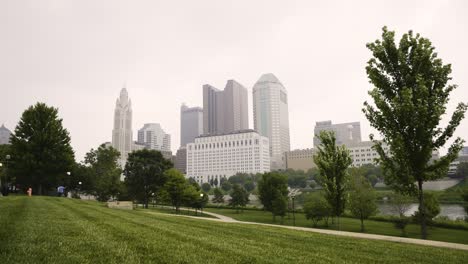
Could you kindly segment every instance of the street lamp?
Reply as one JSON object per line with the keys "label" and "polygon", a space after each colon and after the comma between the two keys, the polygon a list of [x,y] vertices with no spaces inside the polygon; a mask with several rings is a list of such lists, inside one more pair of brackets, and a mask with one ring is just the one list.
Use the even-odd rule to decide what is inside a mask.
{"label": "street lamp", "polygon": [[291,196],[292,200],[292,204],[293,216],[293,224],[295,227],[295,209],[294,207],[295,195],[293,195]]}
{"label": "street lamp", "polygon": [[200,203],[201,215],[203,214],[203,200],[204,194],[202,193],[200,193],[200,197],[201,199]]}
{"label": "street lamp", "polygon": [[65,173],[69,176],[72,174],[70,173],[72,172],[68,171]]}

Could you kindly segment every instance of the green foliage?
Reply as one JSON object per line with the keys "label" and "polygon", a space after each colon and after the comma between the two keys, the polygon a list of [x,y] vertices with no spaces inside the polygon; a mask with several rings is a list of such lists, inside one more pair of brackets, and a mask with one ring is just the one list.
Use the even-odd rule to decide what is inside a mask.
{"label": "green foliage", "polygon": [[345,146],[337,146],[334,132],[330,131],[321,131],[318,136],[321,143],[317,149],[317,155],[314,155],[314,161],[318,168],[321,176],[321,180],[325,193],[325,198],[333,210],[333,215],[339,217],[344,211],[346,200],[345,194],[347,169],[352,163],[352,161],[348,151]]}
{"label": "green foliage", "polygon": [[201,189],[205,192],[209,192],[211,188],[211,187],[210,183],[204,183],[201,185]]}
{"label": "green foliage", "polygon": [[[0,166],[0,181],[1,183],[0,188],[7,185],[8,182],[13,182],[14,179],[10,178],[12,177],[8,177],[8,173],[7,171],[9,163],[10,160],[6,159],[6,156],[11,154],[10,149],[10,145],[4,144],[5,145],[0,145],[0,163],[2,163],[2,166]],[[1,188],[0,191],[2,190]]]}
{"label": "green foliage", "polygon": [[313,226],[316,227],[318,222],[323,220],[328,227],[328,219],[333,213],[332,209],[329,204],[322,195],[316,196],[318,195],[308,195],[303,209],[306,217],[306,219],[313,221]]}
{"label": "green foliage", "polygon": [[195,199],[196,199],[196,194],[198,193],[192,185],[185,179],[184,175],[177,170],[172,168],[164,172],[165,178],[166,176],[166,181],[164,187],[164,191],[166,192],[171,203],[175,208],[177,213],[179,212],[179,208],[184,204],[186,204]]}
{"label": "green foliage", "polygon": [[232,188],[232,184],[228,181],[222,181],[221,186],[222,189],[227,192],[231,190]]}
{"label": "green foliage", "polygon": [[287,205],[288,188],[287,183],[287,176],[283,175],[276,172],[270,172],[262,175],[262,177],[258,183],[259,199],[263,205],[266,210],[271,212],[275,220],[276,215],[283,217],[286,211]]}
{"label": "green foliage", "polygon": [[[83,175],[76,175],[82,178],[81,180],[83,188],[89,193],[95,195],[99,201],[108,201],[111,197],[115,197],[118,193],[122,192],[122,185],[120,181],[120,178],[122,171],[119,166],[118,161],[120,154],[117,150],[112,147],[105,147],[105,145],[101,145],[97,150],[91,149],[91,151],[86,154],[84,166],[80,167],[79,173]],[[77,181],[75,179],[72,186],[76,186]],[[73,176],[76,173],[72,173]]]}
{"label": "green foliage", "polygon": [[351,213],[354,217],[359,218],[361,222],[361,231],[364,232],[364,220],[377,213],[376,197],[375,192],[368,180],[361,175],[357,174],[358,175],[352,175],[349,194],[349,209]]}
{"label": "green foliage", "polygon": [[242,208],[246,206],[249,201],[249,195],[247,191],[242,187],[238,184],[234,184],[232,190],[231,194],[231,199],[229,202],[229,206],[236,208],[237,211],[239,211],[239,208]]}
{"label": "green foliage", "polygon": [[423,205],[424,214],[421,213],[421,210],[416,211],[414,214],[414,220],[419,223],[423,222],[421,221],[425,221],[428,223],[432,223],[433,218],[435,218],[440,212],[440,205],[438,201],[437,196],[432,193],[424,193],[424,207]]}
{"label": "green foliage", "polygon": [[214,195],[213,200],[212,198],[213,203],[217,203],[219,204],[224,203],[224,197],[223,193],[219,188],[215,188],[214,191]]}
{"label": "green foliage", "polygon": [[146,209],[148,206],[149,200],[153,193],[157,195],[158,191],[163,187],[166,182],[166,175],[163,173],[174,165],[170,161],[165,159],[159,151],[143,149],[129,153],[124,172],[125,177],[125,182],[129,195],[135,199],[143,203]]}
{"label": "green foliage", "polygon": [[58,108],[50,107],[43,103],[38,103],[24,111],[20,120],[11,139],[11,161],[9,167],[9,175],[16,177],[16,182],[26,189],[31,186],[34,193],[45,194],[54,190],[58,186],[64,184],[67,171],[70,171],[74,163],[74,153],[70,144],[70,137],[68,132],[62,125],[62,120],[58,116]]}
{"label": "green foliage", "polygon": [[[385,182],[397,191],[418,196],[420,207],[424,208],[423,191],[423,185],[425,181],[438,179],[446,175],[450,163],[455,160],[464,142],[461,138],[456,138],[449,148],[446,155],[435,161],[431,161],[432,153],[444,146],[451,137],[463,118],[467,108],[467,104],[459,103],[445,128],[439,127],[442,116],[446,114],[446,109],[450,94],[457,86],[448,83],[451,79],[451,64],[443,64],[429,39],[423,38],[418,33],[414,36],[412,30],[403,35],[398,46],[395,42],[395,32],[389,31],[384,26],[381,40],[366,44],[374,56],[368,62],[366,69],[368,77],[374,88],[369,93],[374,102],[374,106],[365,101],[363,111],[370,123],[383,137],[383,141],[375,141],[375,148],[379,155],[378,160],[385,172]],[[423,215],[422,230],[422,237],[426,238],[426,226]],[[384,151],[384,143],[390,147],[388,152]]]}
{"label": "green foliage", "polygon": [[462,196],[462,198],[464,202],[464,208],[466,213],[468,214],[468,188],[466,188],[463,193]]}

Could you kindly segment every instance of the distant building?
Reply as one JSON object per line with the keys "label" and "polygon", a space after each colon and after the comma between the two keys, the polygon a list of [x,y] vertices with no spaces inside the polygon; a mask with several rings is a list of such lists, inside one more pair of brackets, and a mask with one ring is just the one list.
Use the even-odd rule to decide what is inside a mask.
{"label": "distant building", "polygon": [[180,146],[182,147],[186,146],[186,144],[194,142],[195,138],[203,134],[203,109],[200,107],[187,107],[184,103],[181,107],[180,126]]}
{"label": "distant building", "polygon": [[174,165],[175,168],[184,174],[188,173],[187,172],[187,151],[186,147],[182,147],[178,149],[176,155]]}
{"label": "distant building", "polygon": [[269,140],[252,130],[245,130],[232,133],[212,136],[210,135],[197,137],[194,143],[187,144],[187,172],[186,177],[193,177],[199,184],[215,180],[219,183],[222,177],[228,178],[237,173],[262,173],[270,171]]}
{"label": "distant building", "polygon": [[[380,157],[375,149],[373,148],[374,142],[370,141],[364,141],[345,145],[350,153],[352,160],[352,166],[357,167],[368,164],[376,165],[375,159]],[[389,149],[385,143],[383,146],[384,152],[388,153]]]}
{"label": "distant building", "polygon": [[356,144],[361,142],[361,131],[359,122],[355,122],[336,124],[332,124],[332,121],[326,121],[316,122],[314,130],[314,148],[320,145],[320,141],[318,137],[317,137],[323,130],[335,132],[336,142],[337,145],[341,145],[346,144],[344,145]]}
{"label": "distant building", "polygon": [[112,146],[119,151],[121,155],[119,159],[119,163],[123,169],[124,167],[129,153],[132,151],[133,140],[132,133],[132,112],[131,101],[128,96],[127,88],[122,88],[120,95],[116,102],[115,110],[114,115],[114,126],[112,134]]}
{"label": "distant building", "polygon": [[0,128],[0,145],[9,144],[10,144],[10,138],[12,134],[10,130],[5,127],[3,123],[2,126]]}
{"label": "distant building", "polygon": [[212,86],[207,84],[203,86],[203,133],[206,135],[214,135],[228,133],[232,133],[236,131],[248,129],[248,100],[247,89],[237,82],[233,80],[228,80],[225,89],[222,91]]}
{"label": "distant building", "polygon": [[138,144],[143,145],[148,149],[163,151],[171,151],[171,140],[170,135],[165,132],[158,123],[146,123],[138,132],[138,141],[137,139]]}
{"label": "distant building", "polygon": [[253,87],[253,101],[254,123],[254,128],[259,134],[268,138],[270,143],[271,169],[274,170],[281,170],[286,168],[286,163],[284,159],[284,153],[290,150],[290,137],[289,124],[288,101],[287,91],[277,77],[270,73],[261,76],[260,78]]}
{"label": "distant building", "polygon": [[289,169],[297,170],[301,170],[305,172],[309,170],[309,169],[316,168],[316,166],[313,159],[313,156],[315,153],[314,149],[309,148],[311,149],[301,149],[285,152],[286,168]]}

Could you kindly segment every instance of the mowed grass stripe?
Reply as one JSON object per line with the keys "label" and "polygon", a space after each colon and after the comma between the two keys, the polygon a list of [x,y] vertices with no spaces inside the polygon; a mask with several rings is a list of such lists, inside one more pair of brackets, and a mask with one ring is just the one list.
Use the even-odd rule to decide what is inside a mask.
{"label": "mowed grass stripe", "polygon": [[[61,198],[43,197],[10,197],[0,199],[0,223],[8,230],[14,230],[15,238],[5,238],[6,232],[0,231],[0,247],[2,263],[177,263],[345,263],[464,263],[468,257],[468,252],[462,251],[370,240],[340,237],[278,228],[224,223],[149,213],[145,210],[127,211],[108,209],[99,203]],[[36,245],[31,245],[26,232],[35,232],[31,237]],[[22,218],[15,221],[10,220],[17,214],[23,214]],[[29,250],[21,249],[29,246]],[[5,246],[5,242],[11,245]]]}

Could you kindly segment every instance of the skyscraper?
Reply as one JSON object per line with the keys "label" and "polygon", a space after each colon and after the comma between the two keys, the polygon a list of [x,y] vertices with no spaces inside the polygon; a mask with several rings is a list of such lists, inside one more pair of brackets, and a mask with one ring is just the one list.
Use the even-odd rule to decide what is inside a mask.
{"label": "skyscraper", "polygon": [[112,136],[112,146],[119,151],[121,155],[119,160],[119,164],[124,168],[128,155],[132,150],[133,141],[132,140],[132,114],[131,101],[128,96],[128,93],[125,87],[120,91],[120,97],[116,100],[116,104],[114,116],[114,126]]}
{"label": "skyscraper", "polygon": [[287,92],[285,88],[277,78],[273,74],[269,73],[261,76],[261,77],[256,83],[253,88],[254,129],[261,135],[269,138],[270,145],[271,169],[274,170],[285,169],[284,153],[290,150],[289,116],[288,111],[288,101]]}
{"label": "skyscraper", "polygon": [[[314,135],[319,135],[320,131],[326,130],[329,131],[334,131],[336,139],[336,144],[341,145],[345,145],[358,144],[361,140],[361,135],[360,122],[353,122],[337,124],[332,124],[332,121],[328,120],[326,121],[321,121],[316,123],[314,130]],[[320,144],[320,140],[316,137],[314,137],[314,148]]]}
{"label": "skyscraper", "polygon": [[203,109],[200,107],[189,107],[184,104],[181,107],[180,136],[180,146],[182,147],[189,143],[193,143],[196,137],[203,134]]}
{"label": "skyscraper", "polygon": [[137,143],[146,147],[144,148],[151,149],[161,151],[171,151],[170,145],[171,143],[170,135],[165,132],[158,123],[146,123],[138,132],[138,138]]}
{"label": "skyscraper", "polygon": [[10,143],[11,131],[4,126],[4,124],[2,124],[2,126],[0,128],[0,145],[7,144],[9,144]]}
{"label": "skyscraper", "polygon": [[203,86],[203,132],[205,135],[209,134],[214,135],[218,134],[231,133],[237,131],[248,129],[248,100],[247,89],[237,82],[233,80],[228,80],[225,89],[222,91],[212,86],[207,84]]}

